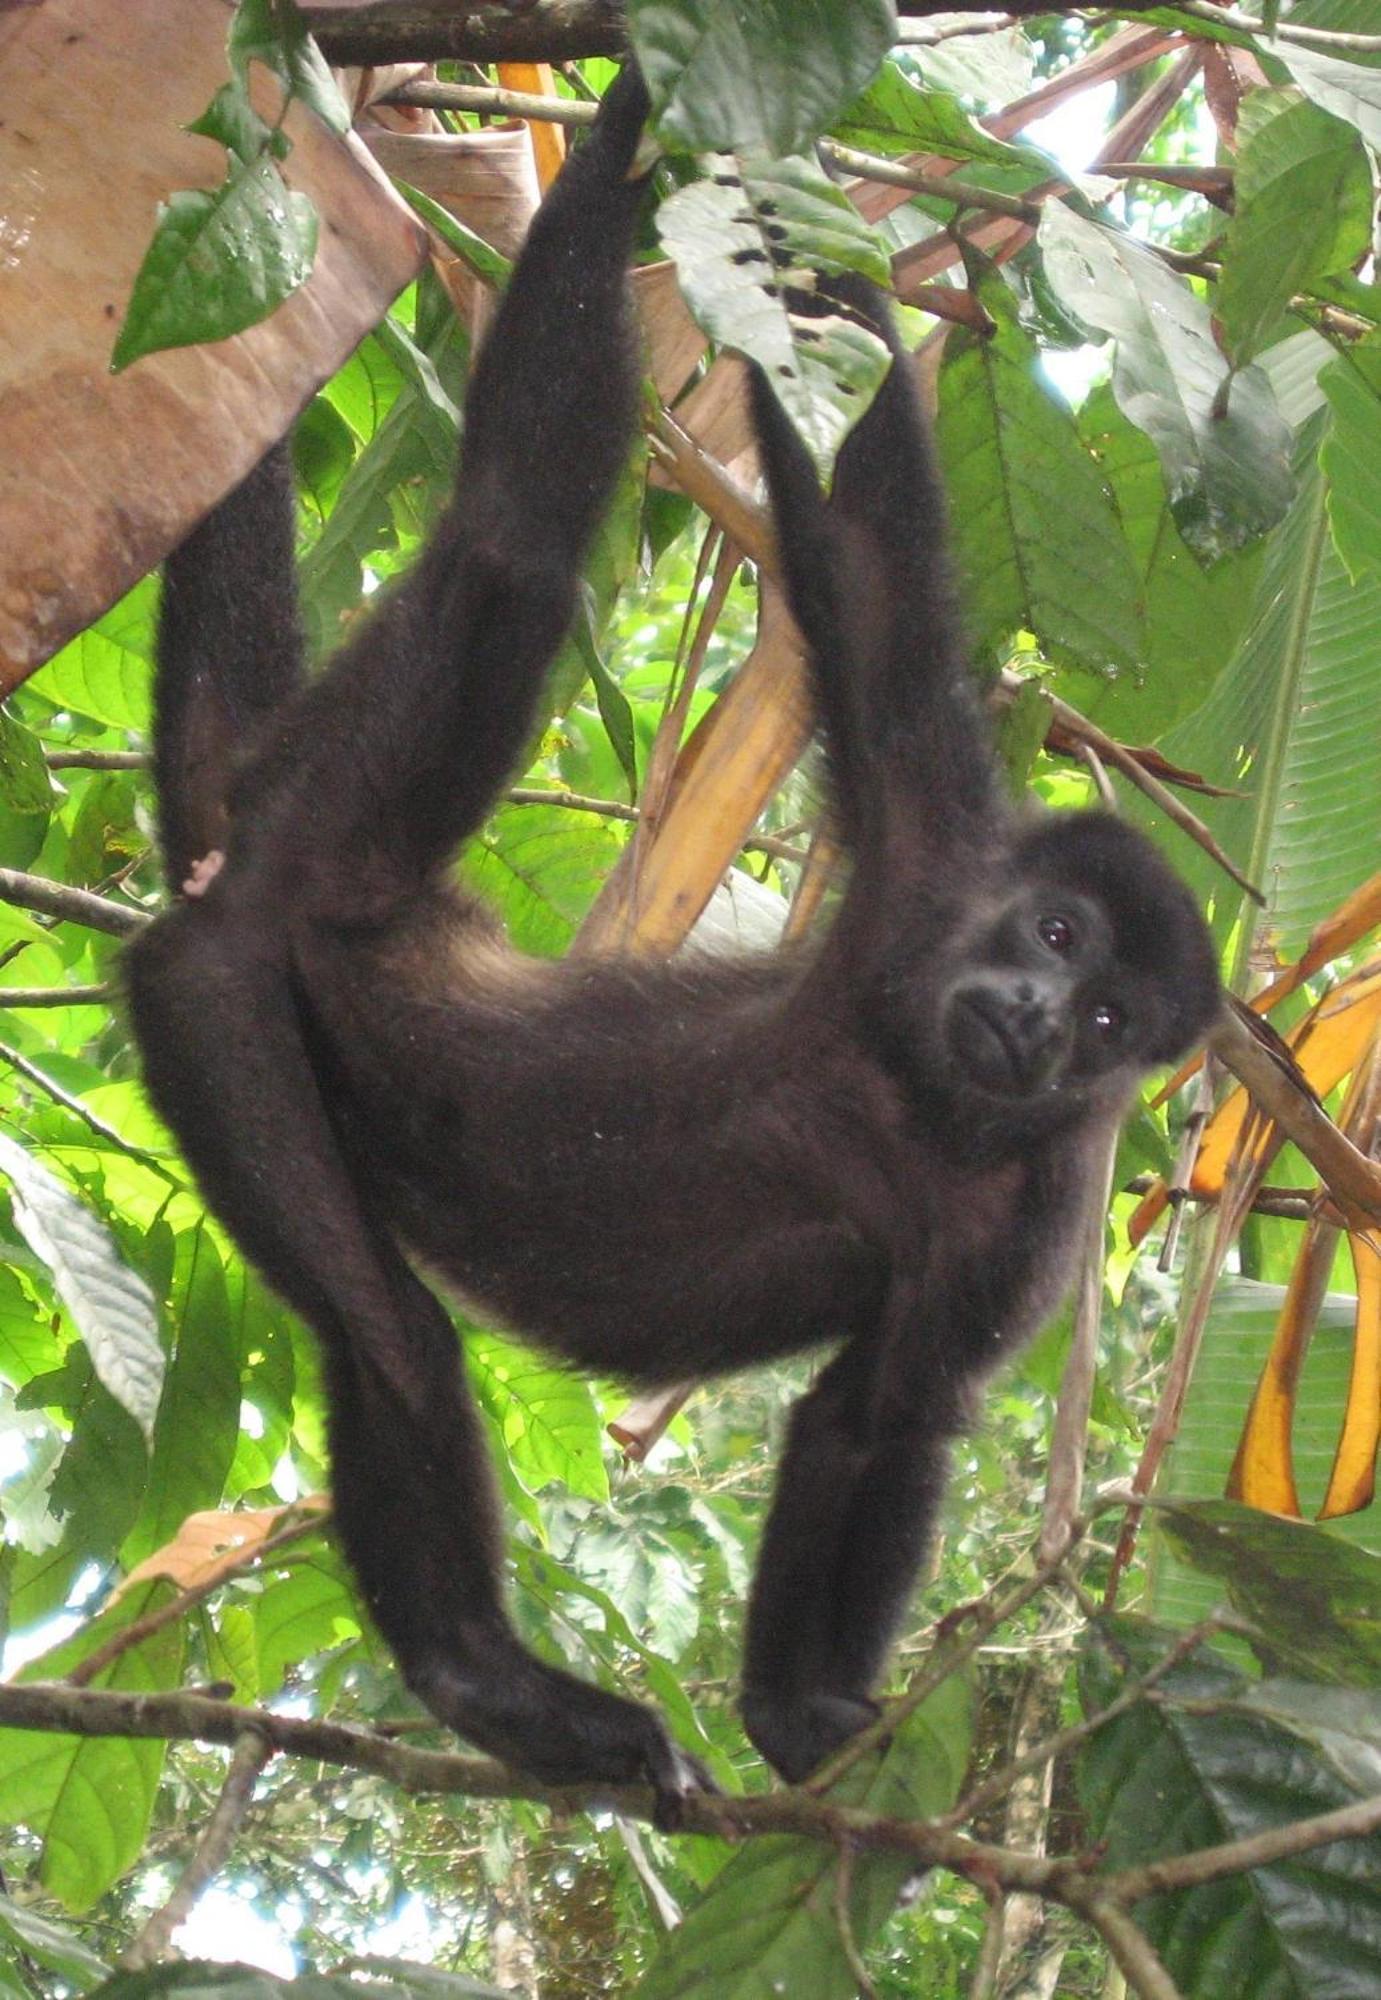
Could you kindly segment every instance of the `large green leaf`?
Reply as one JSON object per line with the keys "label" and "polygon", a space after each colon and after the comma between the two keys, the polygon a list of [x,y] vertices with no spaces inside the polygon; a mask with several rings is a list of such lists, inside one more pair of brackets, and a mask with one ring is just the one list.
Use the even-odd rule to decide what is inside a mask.
{"label": "large green leaf", "polygon": [[[1161,1681],[1156,1703],[1143,1702],[1096,1732],[1079,1759],[1079,1783],[1091,1834],[1112,1869],[1242,1838],[1351,1803],[1365,1794],[1354,1779],[1366,1763],[1366,1736],[1350,1733],[1355,1755],[1345,1761],[1313,1749],[1299,1722],[1299,1689],[1286,1688],[1278,1702],[1243,1700],[1241,1678],[1207,1646]],[[1161,1954],[1184,2000],[1349,2000],[1381,1990],[1381,1901],[1374,1890],[1381,1864],[1381,1835],[1331,1844],[1283,1862],[1138,1904],[1134,1915]],[[1122,1617],[1094,1639],[1080,1665],[1085,1711],[1101,1709],[1125,1687],[1126,1668],[1141,1673],[1163,1654],[1174,1634]]]}
{"label": "large green leaf", "polygon": [[941,376],[937,431],[968,618],[977,642],[993,653],[1017,630],[1034,633],[1051,662],[1097,672],[1135,672],[1142,650],[1141,583],[1100,470],[1082,443],[1068,409],[1041,381],[1032,344],[1018,323],[1015,302],[1002,280],[992,277],[980,287],[980,297],[995,326],[989,338],[960,331],[950,340]]}
{"label": "large green leaf", "polygon": [[1230,1601],[1253,1624],[1255,1644],[1275,1663],[1315,1680],[1381,1687],[1381,1556],[1342,1540],[1329,1528],[1277,1518],[1233,1501],[1222,1499],[1172,1505],[1157,1513],[1158,1525],[1182,1559],[1216,1580]]}
{"label": "large green leaf", "polygon": [[672,144],[695,154],[755,148],[783,156],[805,147],[862,88],[880,64],[896,35],[892,0],[761,0],[750,8],[734,0],[628,0],[630,34],[656,104],[659,132]]}
{"label": "large green leaf", "polygon": [[[1271,53],[1278,58],[1301,89],[1319,107],[1356,128],[1371,147],[1381,146],[1381,71],[1292,42],[1271,44]],[[1375,17],[1368,8],[1365,16],[1370,34],[1376,34]]]}
{"label": "large green leaf", "polygon": [[851,106],[834,129],[842,141],[865,149],[888,152],[920,152],[963,163],[979,163],[1010,167],[1028,166],[1035,177],[1048,169],[1048,162],[1031,149],[1016,147],[989,134],[947,90],[921,88],[890,63]]}
{"label": "large green leaf", "polygon": [[[1316,458],[1321,422],[1316,418],[1305,429],[1297,457],[1299,488],[1295,503],[1267,548],[1252,619],[1233,660],[1201,709],[1165,737],[1162,748],[1175,761],[1239,791],[1240,796],[1195,802],[1223,846],[1265,892],[1271,934],[1284,955],[1294,955],[1316,923],[1374,871],[1381,848],[1381,678],[1376,666],[1376,635],[1381,626],[1381,579],[1371,576],[1353,583],[1333,543]],[[1182,868],[1204,895],[1215,894],[1222,926],[1236,919],[1237,895],[1226,891],[1220,871],[1197,851],[1182,843]]]}
{"label": "large green leaf", "polygon": [[659,211],[659,230],[694,316],[715,341],[759,363],[823,475],[827,476],[845,434],[866,410],[888,367],[888,351],[878,335],[844,314],[804,317],[793,312],[781,281],[784,267],[830,272],[859,271],[886,285],[890,266],[878,242],[841,191],[810,160],[720,155],[710,159],[711,176],[675,194]]}
{"label": "large green leaf", "polygon": [[499,1434],[517,1473],[535,1488],[555,1480],[594,1500],[608,1497],[608,1481],[603,1461],[601,1425],[588,1384],[568,1371],[547,1365],[528,1349],[511,1344],[495,1334],[471,1333],[464,1342],[470,1380]]}
{"label": "large green leaf", "polygon": [[1368,249],[1373,201],[1370,165],[1356,130],[1289,91],[1256,90],[1245,98],[1239,123],[1234,213],[1228,232],[1215,307],[1234,361],[1245,362],[1265,344],[1292,295],[1329,273],[1348,269]]}
{"label": "large green leaf", "polygon": [[1065,307],[1081,324],[1116,340],[1113,389],[1126,416],[1152,438],[1162,459],[1171,506],[1181,533],[1202,559],[1212,559],[1255,538],[1282,519],[1290,498],[1289,433],[1275,407],[1268,382],[1257,369],[1241,369],[1227,386],[1228,367],[1214,341],[1209,308],[1185,281],[1136,240],[1077,214],[1064,201],[1045,204],[1039,235],[1047,277]]}
{"label": "large green leaf", "polygon": [[71,710],[113,727],[143,733],[149,726],[153,627],[158,595],[156,580],[148,576],[89,628],[65,645],[37,674],[31,686],[60,709]]}
{"label": "large green leaf", "polygon": [[[670,1937],[635,1991],[639,2000],[756,2000],[779,1993],[797,2000],[845,2000],[857,1992],[857,1979],[843,1944],[836,1907],[838,1857],[823,1845],[784,1837],[755,1840],[720,1872],[708,1893]],[[953,1804],[967,1764],[973,1734],[974,1690],[966,1676],[955,1674],[904,1722],[882,1759],[868,1759],[828,1795],[835,1801],[908,1820],[935,1815]],[[858,1852],[853,1857],[848,1887],[850,1927],[856,1944],[864,1946],[885,1920],[914,1864],[894,1854]]]}
{"label": "large green leaf", "polygon": [[[160,1740],[73,1736],[0,1728],[0,1822],[27,1824],[42,1836],[44,1848],[40,1874],[44,1887],[72,1910],[85,1910],[136,1861],[146,1837],[167,1746]],[[159,1585],[131,1592],[109,1612],[23,1670],[20,1680],[60,1680],[93,1650],[166,1599],[167,1586]],[[176,1686],[184,1657],[181,1628],[167,1625],[124,1652],[98,1678],[97,1685],[140,1694]]]}
{"label": "large green leaf", "polygon": [[163,1382],[164,1362],[155,1304],[145,1281],[122,1261],[106,1225],[59,1180],[13,1140],[0,1135],[0,1170],[11,1182],[15,1222],[26,1242],[50,1272],[56,1294],[70,1314],[103,1384],[150,1438]]}
{"label": "large green leaf", "polygon": [[[1285,1298],[1285,1286],[1235,1278],[1220,1283],[1162,1492],[1185,1500],[1217,1502],[1223,1493],[1239,1434]],[[1355,1301],[1343,1295],[1327,1297],[1305,1363],[1293,1424],[1293,1465],[1306,1514],[1318,1506],[1327,1487],[1351,1365]],[[1194,1567],[1180,1558],[1158,1529],[1159,1509],[1148,1518],[1152,1605],[1157,1615],[1188,1624],[1224,1601],[1225,1591],[1205,1567]],[[1381,1548],[1381,1520],[1372,1509],[1311,1532],[1374,1551]]]}
{"label": "large green leaf", "polygon": [[286,186],[273,159],[267,154],[247,162],[233,158],[225,181],[216,191],[186,190],[173,193],[161,211],[156,230],[136,278],[125,318],[113,350],[112,367],[122,369],[144,355],[166,348],[224,339],[263,320],[310,276],[316,254],[317,216],[309,196]]}
{"label": "large green leaf", "polygon": [[1225,556],[1208,569],[1197,561],[1178,531],[1168,503],[1160,461],[1148,436],[1124,418],[1109,383],[1102,383],[1088,398],[1078,415],[1079,430],[1111,488],[1140,581],[1145,607],[1145,632],[1140,656],[1130,672],[1120,672],[1094,684],[1086,673],[1064,672],[1055,676],[1055,689],[1121,741],[1140,744],[1157,741],[1168,727],[1200,706],[1231,656],[1249,617],[1262,559],[1261,544]]}
{"label": "large green leaf", "polygon": [[557,807],[509,804],[496,814],[484,832],[466,847],[462,865],[467,882],[502,911],[510,936],[521,949],[551,956],[564,949],[624,844],[609,821]]}
{"label": "large green leaf", "polygon": [[1328,506],[1336,545],[1355,583],[1381,574],[1381,333],[1374,332],[1323,369],[1318,379],[1330,405],[1331,419],[1322,445],[1321,460],[1328,482]]}
{"label": "large green leaf", "polygon": [[240,1423],[240,1373],[223,1267],[207,1228],[202,1226],[180,1237],[172,1293],[176,1310],[174,1351],[155,1426],[153,1449],[143,1507],[122,1549],[122,1559],[129,1568],[170,1539],[189,1512],[216,1506],[222,1498],[226,1475],[234,1458]]}

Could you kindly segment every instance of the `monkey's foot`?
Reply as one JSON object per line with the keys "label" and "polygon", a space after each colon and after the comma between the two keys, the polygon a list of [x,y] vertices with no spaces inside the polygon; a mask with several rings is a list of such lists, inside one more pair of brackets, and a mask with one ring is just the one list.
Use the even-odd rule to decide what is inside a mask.
{"label": "monkey's foot", "polygon": [[766,1688],[745,1688],[740,1705],[747,1734],[760,1753],[789,1784],[799,1783],[853,1737],[876,1721],[881,1711],[871,1700],[824,1693],[789,1695]]}
{"label": "monkey's foot", "polygon": [[452,1661],[434,1662],[407,1675],[412,1688],[438,1718],[481,1749],[547,1783],[558,1785],[649,1784],[655,1795],[654,1822],[666,1831],[680,1824],[691,1795],[719,1790],[703,1766],[674,1742],[654,1712],[550,1668],[515,1646],[502,1666],[486,1659],[482,1671]]}
{"label": "monkey's foot", "polygon": [[225,855],[222,850],[213,849],[193,862],[191,872],[181,885],[182,893],[190,899],[197,899],[203,896],[224,865]]}

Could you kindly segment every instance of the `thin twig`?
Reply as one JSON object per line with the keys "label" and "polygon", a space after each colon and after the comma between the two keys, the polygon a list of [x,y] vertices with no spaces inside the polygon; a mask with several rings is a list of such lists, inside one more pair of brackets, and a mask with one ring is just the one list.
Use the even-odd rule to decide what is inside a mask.
{"label": "thin twig", "polygon": [[223,1557],[217,1561],[215,1573],[203,1582],[188,1586],[171,1600],[134,1620],[83,1658],[66,1677],[67,1685],[84,1688],[116,1660],[166,1627],[181,1621],[192,1610],[228,1582],[251,1571],[324,1525],[329,1517],[325,1508],[319,1508],[297,1521],[293,1521],[258,1543],[247,1544],[240,1558]]}
{"label": "thin twig", "polygon": [[826,139],[820,142],[820,150],[831,163],[846,172],[877,183],[904,188],[966,208],[972,208],[1035,226],[1041,221],[1041,204],[939,175]]}
{"label": "thin twig", "polygon": [[149,768],[152,761],[148,753],[136,751],[118,752],[83,750],[50,750],[44,752],[46,765],[50,770],[79,769],[98,771],[140,770]]}
{"label": "thin twig", "polygon": [[967,2000],[993,2000],[998,1991],[998,1977],[1002,1962],[1005,1931],[1006,1897],[995,1893],[989,1896],[988,1912]]}
{"label": "thin twig", "polygon": [[854,1931],[850,1904],[854,1877],[853,1850],[849,1844],[841,1843],[836,1855],[833,1889],[834,1912],[836,1925],[845,1958],[858,1990],[860,2000],[878,2000],[877,1990],[870,1977],[862,1957]]}
{"label": "thin twig", "polygon": [[1183,1996],[1155,1949],[1126,1911],[1106,1895],[1092,1891],[1086,1896],[1076,1893],[1070,1897],[1071,1906],[1077,1909],[1101,1936],[1131,1990],[1142,2000],[1183,2000]]}
{"label": "thin twig", "polygon": [[970,1822],[1006,1795],[1022,1776],[1062,1757],[1108,1723],[1137,1705],[1151,1690],[1208,1639],[1239,1622],[1220,1609],[1179,1635],[1172,1647],[1143,1674],[1126,1684],[1119,1695],[1098,1711],[1055,1732],[980,1781],[939,1823],[957,1826]]}
{"label": "thin twig", "polygon": [[[514,787],[507,791],[505,798],[509,803],[568,809],[637,825],[642,816],[640,808],[622,801],[607,800],[557,789]],[[807,851],[778,837],[755,833],[744,839],[743,849],[762,852],[803,867],[807,860]]]}
{"label": "thin twig", "polygon": [[106,1144],[147,1167],[173,1186],[181,1184],[156,1154],[131,1142],[86,1105],[84,1101],[68,1092],[20,1052],[4,1042],[0,1042],[0,1061],[6,1062],[63,1109],[75,1117]]}
{"label": "thin twig", "polygon": [[82,1005],[106,1005],[114,999],[117,988],[108,984],[30,988],[0,988],[0,1005],[7,1009],[40,1009]]}
{"label": "thin twig", "polygon": [[190,1914],[202,1892],[226,1864],[252,1804],[257,1780],[274,1751],[268,1741],[255,1730],[248,1730],[235,1742],[224,1784],[202,1834],[167,1902],[152,1913],[119,1962],[122,1970],[137,1971],[154,1965],[169,1949],[173,1933]]}
{"label": "thin twig", "polygon": [[597,104],[488,86],[419,80],[405,84],[378,100],[382,103],[518,119],[531,122],[547,122],[571,128],[593,125],[598,109]]}
{"label": "thin twig", "polygon": [[1361,54],[1381,54],[1381,35],[1357,33],[1326,29],[1282,19],[1270,25],[1263,19],[1196,0],[1180,0],[1182,11],[1220,27],[1234,28],[1250,34],[1322,49],[1345,49]]}

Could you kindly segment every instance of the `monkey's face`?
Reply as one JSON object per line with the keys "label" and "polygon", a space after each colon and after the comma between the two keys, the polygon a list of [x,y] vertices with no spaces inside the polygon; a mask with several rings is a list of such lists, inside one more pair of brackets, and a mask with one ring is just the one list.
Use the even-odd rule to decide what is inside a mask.
{"label": "monkey's face", "polygon": [[944,1061],[952,1084],[991,1099],[1025,1102],[1072,1091],[1083,1092],[1122,1071],[1129,1082],[1144,1046],[1142,999],[1119,962],[1114,929],[1107,913],[1093,896],[1034,882],[1005,897],[981,924],[967,933],[942,994],[940,1027]]}

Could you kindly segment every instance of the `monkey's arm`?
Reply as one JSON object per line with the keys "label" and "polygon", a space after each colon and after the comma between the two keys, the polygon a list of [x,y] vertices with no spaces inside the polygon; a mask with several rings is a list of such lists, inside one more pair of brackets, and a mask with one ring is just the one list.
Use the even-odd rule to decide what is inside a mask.
{"label": "monkey's arm", "polygon": [[965,1387],[938,1338],[921,1394],[906,1395],[887,1373],[898,1314],[894,1309],[888,1326],[845,1347],[794,1409],[755,1577],[748,1622],[742,1707],[749,1736],[779,1772],[796,1783],[871,1720],[876,1711],[870,1697],[930,1542],[949,1471],[949,1440],[963,1427]]}
{"label": "monkey's arm", "polygon": [[989,738],[964,660],[960,626],[946,565],[944,504],[908,355],[896,335],[883,294],[861,277],[822,280],[820,309],[843,310],[883,336],[893,355],[891,368],[877,396],[840,451],[828,502],[803,446],[760,370],[751,370],[752,408],[773,506],[789,601],[809,647],[840,814],[859,866],[895,865],[899,856],[963,854],[982,833],[1005,819],[1008,809],[997,784]]}

